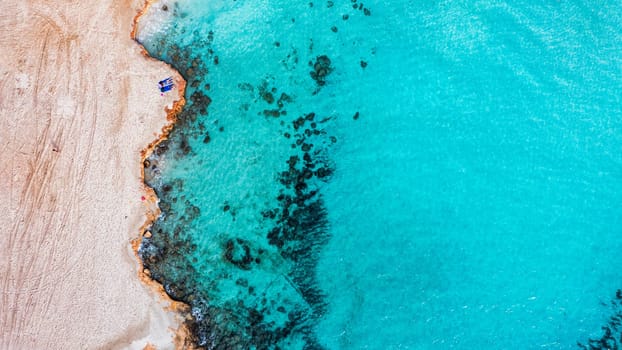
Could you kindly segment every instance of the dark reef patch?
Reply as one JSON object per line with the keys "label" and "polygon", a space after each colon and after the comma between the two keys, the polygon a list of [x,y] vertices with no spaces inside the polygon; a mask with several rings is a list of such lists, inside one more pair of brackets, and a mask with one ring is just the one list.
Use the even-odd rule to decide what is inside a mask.
{"label": "dark reef patch", "polygon": [[577,345],[580,349],[599,350],[606,350],[619,349],[622,344],[622,290],[617,290],[615,297],[611,300],[610,305],[613,311],[613,314],[605,325],[601,327],[603,334],[600,338],[591,339],[585,344],[578,342]]}
{"label": "dark reef patch", "polygon": [[331,62],[330,58],[326,55],[322,55],[315,58],[315,62],[309,62],[309,65],[313,67],[313,69],[310,73],[310,75],[315,82],[320,86],[326,85],[326,77],[333,71],[333,67],[331,66]]}
{"label": "dark reef patch", "polygon": [[250,270],[251,264],[255,261],[251,254],[250,243],[244,240],[238,238],[236,239],[230,239],[226,242],[225,255],[225,260],[229,262],[239,268],[246,270]]}

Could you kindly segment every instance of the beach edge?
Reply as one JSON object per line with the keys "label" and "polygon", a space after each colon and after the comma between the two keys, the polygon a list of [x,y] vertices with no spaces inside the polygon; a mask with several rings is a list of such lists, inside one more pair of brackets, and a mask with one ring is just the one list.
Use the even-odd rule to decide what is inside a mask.
{"label": "beach edge", "polygon": [[149,203],[153,208],[146,213],[146,219],[138,232],[138,237],[132,239],[131,244],[134,255],[138,263],[138,277],[140,281],[169,305],[166,309],[171,311],[182,317],[185,322],[180,322],[179,327],[173,330],[173,343],[176,349],[195,349],[191,340],[191,333],[185,321],[189,316],[189,305],[182,302],[171,299],[164,289],[163,285],[151,278],[149,270],[145,268],[138,251],[142,242],[143,237],[150,234],[149,229],[161,213],[158,204],[159,199],[153,189],[145,182],[144,163],[154,150],[162,141],[167,140],[177,121],[177,117],[186,103],[185,96],[186,81],[176,69],[168,63],[154,58],[136,38],[138,23],[141,18],[155,1],[151,0],[146,0],[133,18],[131,26],[130,38],[139,47],[142,54],[146,58],[168,66],[174,74],[174,78],[178,91],[177,99],[173,101],[172,107],[165,107],[166,123],[162,128],[160,134],[144,148],[140,152],[140,170],[145,202]]}

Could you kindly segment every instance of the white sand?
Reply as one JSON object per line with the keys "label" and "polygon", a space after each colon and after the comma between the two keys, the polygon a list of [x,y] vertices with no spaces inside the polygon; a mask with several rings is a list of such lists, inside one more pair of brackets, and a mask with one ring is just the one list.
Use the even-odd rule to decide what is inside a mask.
{"label": "white sand", "polygon": [[140,151],[157,137],[166,123],[164,108],[179,96],[177,89],[162,97],[157,90],[157,81],[175,73],[164,64],[144,57],[139,46],[130,37],[133,18],[143,3],[139,0],[91,0],[85,1],[3,0],[0,11],[0,163],[0,349],[92,349],[143,348],[149,343],[160,349],[172,348],[173,328],[177,327],[173,313],[164,311],[165,301],[137,278],[139,265],[130,245],[131,240],[137,237],[150,209],[141,199],[144,192],[141,176]]}

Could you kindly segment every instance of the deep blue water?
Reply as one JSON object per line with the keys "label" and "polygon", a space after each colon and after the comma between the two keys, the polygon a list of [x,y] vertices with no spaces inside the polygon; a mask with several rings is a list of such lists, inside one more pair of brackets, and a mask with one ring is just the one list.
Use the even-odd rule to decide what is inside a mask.
{"label": "deep blue water", "polygon": [[585,344],[602,350],[619,342],[621,288],[622,204],[622,5],[598,2],[462,1],[342,1],[298,2],[281,0],[233,1],[181,0],[155,3],[140,23],[138,39],[152,55],[170,63],[188,80],[187,105],[169,141],[162,143],[146,164],[147,183],[156,189],[164,213],[151,229],[154,237],[144,240],[140,253],[146,265],[172,297],[191,304],[196,341],[207,348],[224,349],[570,349]]}

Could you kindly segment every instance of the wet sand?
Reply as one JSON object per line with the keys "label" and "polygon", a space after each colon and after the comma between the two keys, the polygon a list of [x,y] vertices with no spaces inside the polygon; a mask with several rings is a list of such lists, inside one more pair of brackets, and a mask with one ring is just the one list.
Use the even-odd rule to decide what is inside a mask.
{"label": "wet sand", "polygon": [[0,20],[3,31],[0,43],[3,58],[0,62],[0,213],[0,349],[142,349],[149,345],[161,349],[173,348],[173,331],[180,325],[174,313],[164,309],[172,304],[159,294],[157,287],[142,283],[139,263],[132,248],[146,221],[158,211],[142,181],[141,151],[161,135],[167,121],[165,109],[178,99],[178,89],[161,97],[157,88],[157,81],[171,75],[178,79],[170,67],[145,56],[138,44],[131,39],[133,18],[144,4],[141,0],[55,1],[8,0],[3,3]]}

